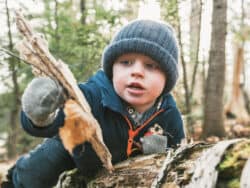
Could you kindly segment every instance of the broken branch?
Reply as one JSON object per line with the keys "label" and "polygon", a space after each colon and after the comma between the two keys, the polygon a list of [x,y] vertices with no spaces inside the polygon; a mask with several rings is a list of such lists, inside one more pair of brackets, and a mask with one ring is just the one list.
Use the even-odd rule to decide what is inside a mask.
{"label": "broken branch", "polygon": [[33,71],[37,77],[38,76],[44,75],[58,81],[63,88],[65,89],[67,98],[66,104],[72,104],[81,111],[82,116],[78,117],[81,119],[71,119],[70,113],[66,114],[65,123],[69,118],[73,121],[78,121],[82,124],[77,128],[80,128],[82,133],[79,137],[75,137],[74,130],[75,130],[74,123],[70,123],[64,126],[59,130],[59,134],[63,142],[65,148],[72,154],[72,149],[78,144],[83,143],[87,141],[91,143],[93,148],[103,163],[106,168],[110,171],[113,169],[111,161],[111,154],[106,146],[103,141],[101,128],[97,121],[93,116],[89,105],[83,94],[79,88],[73,74],[68,67],[64,62],[60,60],[56,60],[53,56],[49,51],[47,41],[40,35],[32,30],[32,28],[20,12],[16,12],[16,21],[17,27],[22,35],[24,36],[24,39],[16,46],[22,58],[31,65],[33,66]]}

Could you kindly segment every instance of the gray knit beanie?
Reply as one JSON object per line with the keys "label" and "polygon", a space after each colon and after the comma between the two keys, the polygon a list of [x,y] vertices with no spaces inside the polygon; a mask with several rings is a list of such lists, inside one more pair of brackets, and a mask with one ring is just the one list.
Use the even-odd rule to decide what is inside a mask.
{"label": "gray knit beanie", "polygon": [[167,79],[165,88],[163,92],[170,92],[174,86],[177,80],[178,76],[178,71],[177,67],[178,61],[178,51],[177,42],[174,35],[172,28],[168,25],[164,23],[150,20],[135,20],[130,23],[122,28],[115,36],[109,45],[105,49],[102,56],[102,63],[104,71],[111,80],[112,78],[112,68],[113,64],[118,57],[124,54],[129,53],[140,53],[150,57],[154,60],[159,63],[162,70],[166,73]]}

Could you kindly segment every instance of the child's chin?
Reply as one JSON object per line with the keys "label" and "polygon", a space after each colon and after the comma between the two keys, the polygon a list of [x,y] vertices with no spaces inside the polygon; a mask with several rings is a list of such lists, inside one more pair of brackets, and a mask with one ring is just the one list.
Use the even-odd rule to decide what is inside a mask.
{"label": "child's chin", "polygon": [[143,105],[142,100],[140,97],[127,97],[129,98],[125,98],[125,101],[131,105],[132,106],[139,106]]}
{"label": "child's chin", "polygon": [[133,107],[133,108],[138,109],[142,108],[147,105],[145,105],[145,104],[140,101],[134,101],[136,100],[132,101],[127,101],[127,103]]}

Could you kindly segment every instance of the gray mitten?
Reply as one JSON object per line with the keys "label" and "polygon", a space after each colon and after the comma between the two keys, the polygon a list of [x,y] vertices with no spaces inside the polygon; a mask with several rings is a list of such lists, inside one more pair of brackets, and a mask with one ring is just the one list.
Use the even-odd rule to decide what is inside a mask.
{"label": "gray mitten", "polygon": [[56,112],[59,107],[64,103],[63,90],[63,88],[55,81],[47,77],[37,77],[39,78],[34,78],[26,88],[22,97],[22,109],[35,125],[42,127],[48,125],[53,122],[56,116]]}
{"label": "gray mitten", "polygon": [[166,136],[158,135],[151,135],[149,136],[144,136],[141,140],[143,152],[145,154],[162,153],[166,151],[167,143],[167,138]]}

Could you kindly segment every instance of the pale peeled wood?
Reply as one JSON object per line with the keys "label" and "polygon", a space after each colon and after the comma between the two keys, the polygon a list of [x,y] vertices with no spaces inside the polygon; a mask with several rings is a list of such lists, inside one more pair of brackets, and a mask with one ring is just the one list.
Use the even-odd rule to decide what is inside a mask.
{"label": "pale peeled wood", "polygon": [[219,142],[214,146],[205,151],[200,158],[196,160],[195,165],[194,172],[190,182],[188,185],[184,186],[186,188],[196,188],[200,187],[213,188],[216,186],[218,176],[218,172],[216,169],[217,165],[220,163],[223,156],[226,150],[229,146],[238,142],[243,139],[234,139],[232,140],[227,140]]}
{"label": "pale peeled wood", "polygon": [[241,174],[240,183],[240,188],[249,188],[250,186],[250,159],[249,157],[245,165]]}
{"label": "pale peeled wood", "polygon": [[[104,143],[102,136],[102,132],[100,126],[96,120],[91,113],[91,109],[89,105],[84,96],[80,90],[77,84],[76,80],[67,65],[60,60],[56,60],[49,51],[47,42],[41,35],[34,32],[29,24],[20,12],[16,12],[16,21],[17,27],[21,33],[25,38],[16,46],[22,58],[28,63],[33,66],[33,71],[36,76],[47,76],[53,79],[58,81],[63,88],[67,91],[66,95],[68,99],[73,99],[79,105],[82,112],[86,116],[82,117],[83,121],[81,122],[87,122],[87,124],[81,127],[87,126],[87,129],[91,128],[91,134],[94,137],[87,135],[85,137],[86,139],[81,138],[77,143],[80,141],[82,142],[89,141],[92,145],[97,154],[100,158],[106,168],[110,171],[113,169],[111,161],[111,155],[108,149]],[[69,139],[72,134],[69,132],[75,130],[72,124],[72,129],[63,127],[60,129],[59,133],[62,139],[64,144],[69,140],[73,140],[74,138]],[[75,145],[71,145],[71,147],[64,147],[71,153],[74,146]],[[86,131],[87,132],[82,134],[87,134],[90,132]],[[63,136],[68,135],[65,137]]]}

